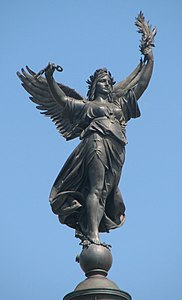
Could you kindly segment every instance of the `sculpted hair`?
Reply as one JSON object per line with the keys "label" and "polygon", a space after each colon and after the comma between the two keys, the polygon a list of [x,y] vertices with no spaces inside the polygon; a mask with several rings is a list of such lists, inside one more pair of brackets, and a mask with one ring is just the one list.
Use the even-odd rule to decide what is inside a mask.
{"label": "sculpted hair", "polygon": [[[87,96],[89,101],[93,101],[95,98],[96,86],[98,81],[102,79],[105,75],[108,75],[110,78],[111,82],[111,86],[112,86],[116,83],[115,82],[111,74],[106,68],[101,68],[103,69],[97,69],[94,74],[90,76],[90,77],[86,82],[88,85],[88,89]],[[108,96],[109,103],[110,102],[112,102],[112,92],[110,92]]]}

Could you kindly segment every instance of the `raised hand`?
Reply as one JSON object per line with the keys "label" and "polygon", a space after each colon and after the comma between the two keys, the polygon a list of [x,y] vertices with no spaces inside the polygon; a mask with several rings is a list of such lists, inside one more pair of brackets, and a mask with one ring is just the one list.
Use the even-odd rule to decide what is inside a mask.
{"label": "raised hand", "polygon": [[149,26],[149,21],[147,22],[142,12],[140,12],[136,19],[135,25],[137,26],[138,30],[138,32],[142,34],[141,42],[140,47],[139,46],[141,52],[145,57],[145,59],[149,59],[152,54],[152,47],[154,47],[154,38],[157,32],[157,28],[156,27],[152,29],[151,26],[150,24]]}
{"label": "raised hand", "polygon": [[54,63],[48,63],[48,64],[45,68],[41,70],[35,75],[33,76],[36,78],[38,78],[45,73],[46,75],[51,77],[56,69],[58,72],[62,72],[63,70],[63,68],[59,65],[56,66]]}

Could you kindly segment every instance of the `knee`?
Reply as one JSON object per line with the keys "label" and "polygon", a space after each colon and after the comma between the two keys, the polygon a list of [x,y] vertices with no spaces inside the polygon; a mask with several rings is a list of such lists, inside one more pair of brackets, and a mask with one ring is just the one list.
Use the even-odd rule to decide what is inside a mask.
{"label": "knee", "polygon": [[102,192],[103,192],[101,187],[97,187],[95,190],[95,196],[96,194],[97,198],[100,198],[102,194]]}
{"label": "knee", "polygon": [[93,199],[99,199],[101,197],[102,193],[102,188],[100,187],[95,187],[95,188],[91,190],[90,194]]}

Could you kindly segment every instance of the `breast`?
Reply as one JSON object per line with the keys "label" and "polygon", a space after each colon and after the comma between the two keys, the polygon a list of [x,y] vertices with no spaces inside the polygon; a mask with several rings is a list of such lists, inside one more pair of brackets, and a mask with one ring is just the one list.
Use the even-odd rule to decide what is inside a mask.
{"label": "breast", "polygon": [[106,116],[107,118],[116,119],[120,121],[122,118],[122,113],[121,109],[112,103],[105,105],[107,104],[95,102],[93,101],[94,102],[89,102],[86,107],[86,116],[87,120],[93,120],[93,119]]}
{"label": "breast", "polygon": [[86,114],[89,119],[92,119],[105,116],[109,116],[109,112],[108,111],[107,106],[101,103],[94,103],[94,101],[92,102],[90,102],[88,106],[87,104],[86,110]]}
{"label": "breast", "polygon": [[119,121],[123,119],[123,115],[121,109],[119,108],[115,105],[113,106],[115,106],[113,110],[114,117],[118,120],[119,120]]}

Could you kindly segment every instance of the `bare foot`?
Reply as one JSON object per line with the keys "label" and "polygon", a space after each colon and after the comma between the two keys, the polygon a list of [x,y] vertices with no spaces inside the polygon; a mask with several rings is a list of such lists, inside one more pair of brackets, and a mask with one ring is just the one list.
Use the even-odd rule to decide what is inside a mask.
{"label": "bare foot", "polygon": [[100,245],[101,243],[99,236],[99,234],[94,232],[92,233],[93,232],[89,232],[86,237],[87,237],[90,242],[96,244],[96,245]]}
{"label": "bare foot", "polygon": [[78,224],[78,225],[75,232],[75,237],[80,239],[82,242],[80,243],[88,244],[86,243],[91,244],[101,245],[102,244],[99,237],[99,233],[97,232],[86,231],[85,228],[81,228],[80,224]]}

